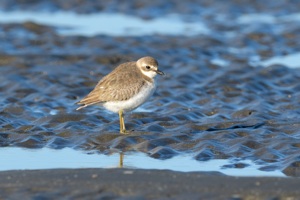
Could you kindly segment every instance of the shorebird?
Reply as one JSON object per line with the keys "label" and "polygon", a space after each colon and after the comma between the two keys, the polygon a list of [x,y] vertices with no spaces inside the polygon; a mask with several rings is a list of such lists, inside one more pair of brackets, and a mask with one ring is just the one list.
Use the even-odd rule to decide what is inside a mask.
{"label": "shorebird", "polygon": [[144,103],[154,93],[156,86],[154,77],[158,74],[160,75],[164,75],[164,73],[158,69],[158,61],[148,55],[147,57],[143,57],[136,61],[123,63],[118,66],[110,73],[101,79],[95,87],[90,93],[76,104],[82,105],[75,110],[78,110],[88,106],[96,104],[100,104],[110,111],[114,112],[119,114],[120,128],[120,133],[126,133],[124,118],[124,113],[135,109]]}

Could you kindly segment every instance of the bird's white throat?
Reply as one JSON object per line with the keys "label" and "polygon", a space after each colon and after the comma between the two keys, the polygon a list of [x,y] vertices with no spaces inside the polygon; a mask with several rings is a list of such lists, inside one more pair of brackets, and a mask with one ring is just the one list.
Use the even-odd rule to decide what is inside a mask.
{"label": "bird's white throat", "polygon": [[158,74],[156,72],[151,70],[152,71],[148,71],[142,70],[140,71],[146,76],[152,79]]}

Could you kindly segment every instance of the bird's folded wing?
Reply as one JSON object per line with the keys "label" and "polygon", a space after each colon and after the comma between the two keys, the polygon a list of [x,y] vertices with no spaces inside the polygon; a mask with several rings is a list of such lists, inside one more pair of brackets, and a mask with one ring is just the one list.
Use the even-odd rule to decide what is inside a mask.
{"label": "bird's folded wing", "polygon": [[139,76],[141,75],[136,73],[138,72],[133,72],[129,73],[124,73],[117,76],[107,76],[103,78],[89,94],[76,104],[78,104],[83,105],[77,109],[79,109],[94,104],[101,103],[109,101],[122,101],[127,100],[139,92],[140,90],[146,82],[144,79],[136,79],[135,77]]}

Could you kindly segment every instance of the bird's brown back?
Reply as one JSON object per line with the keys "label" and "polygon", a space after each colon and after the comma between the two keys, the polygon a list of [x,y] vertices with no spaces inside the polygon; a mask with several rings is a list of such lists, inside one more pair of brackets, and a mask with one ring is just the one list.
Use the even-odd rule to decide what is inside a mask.
{"label": "bird's brown back", "polygon": [[84,105],[78,109],[85,107],[89,105],[111,101],[122,101],[127,100],[139,92],[142,87],[149,82],[153,82],[153,80],[142,73],[137,67],[135,62],[128,62],[120,65],[116,68],[109,74],[102,78],[91,92],[85,97],[80,101],[76,104]]}

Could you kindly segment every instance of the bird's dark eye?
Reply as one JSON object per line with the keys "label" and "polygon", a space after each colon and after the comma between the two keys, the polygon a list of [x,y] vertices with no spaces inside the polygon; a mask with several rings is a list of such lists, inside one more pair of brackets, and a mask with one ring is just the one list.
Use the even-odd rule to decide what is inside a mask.
{"label": "bird's dark eye", "polygon": [[146,66],[146,69],[150,69],[151,67],[150,66]]}

